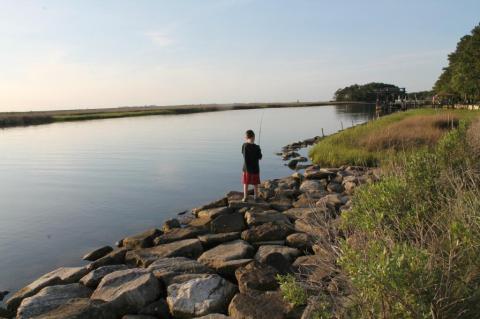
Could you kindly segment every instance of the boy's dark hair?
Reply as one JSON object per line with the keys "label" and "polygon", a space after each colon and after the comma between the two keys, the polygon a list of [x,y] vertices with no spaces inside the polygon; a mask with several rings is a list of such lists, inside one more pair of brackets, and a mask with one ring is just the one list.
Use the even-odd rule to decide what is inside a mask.
{"label": "boy's dark hair", "polygon": [[253,130],[247,130],[246,132],[246,136],[247,138],[251,138],[255,137],[255,132],[254,134]]}

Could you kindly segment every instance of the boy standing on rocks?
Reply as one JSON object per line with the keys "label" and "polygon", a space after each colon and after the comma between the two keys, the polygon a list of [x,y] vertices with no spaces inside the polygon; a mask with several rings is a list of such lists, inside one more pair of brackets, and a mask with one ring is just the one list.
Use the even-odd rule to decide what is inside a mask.
{"label": "boy standing on rocks", "polygon": [[255,135],[252,130],[248,130],[245,137],[246,141],[242,146],[242,152],[244,160],[242,179],[244,195],[242,202],[246,202],[248,198],[248,185],[254,185],[254,200],[257,201],[258,197],[258,184],[260,183],[260,179],[259,175],[260,171],[259,166],[259,160],[262,159],[262,154],[259,145],[255,144]]}

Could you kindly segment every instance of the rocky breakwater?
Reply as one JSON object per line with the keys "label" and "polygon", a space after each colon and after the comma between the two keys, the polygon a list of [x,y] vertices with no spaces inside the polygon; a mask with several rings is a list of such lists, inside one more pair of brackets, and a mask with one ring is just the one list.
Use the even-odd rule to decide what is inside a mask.
{"label": "rocky breakwater", "polygon": [[7,309],[1,309],[0,317],[26,319],[74,319],[93,318],[100,319],[211,318],[258,319],[309,318],[310,305],[292,306],[281,294],[276,276],[292,273],[302,278],[312,277],[316,282],[324,282],[326,287],[335,280],[336,273],[329,268],[321,268],[328,248],[323,247],[330,235],[317,226],[328,220],[335,221],[342,211],[350,207],[352,194],[358,185],[377,179],[373,172],[360,167],[346,167],[326,169],[310,165],[303,174],[296,173],[288,177],[263,182],[260,188],[261,201],[241,202],[242,193],[232,192],[218,200],[192,210],[192,216],[182,222],[176,219],[167,220],[162,226],[120,240],[116,248],[102,247],[84,256],[91,263],[82,267],[66,267],[55,270],[41,277],[12,295],[6,302]]}

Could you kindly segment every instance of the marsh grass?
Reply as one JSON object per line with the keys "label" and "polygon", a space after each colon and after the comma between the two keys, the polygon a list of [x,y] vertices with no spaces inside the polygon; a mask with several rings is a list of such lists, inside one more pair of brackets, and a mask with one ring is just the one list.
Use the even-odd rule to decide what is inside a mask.
{"label": "marsh grass", "polygon": [[377,166],[400,153],[408,153],[424,147],[433,147],[446,131],[457,126],[460,119],[468,122],[479,114],[474,111],[453,110],[416,109],[403,112],[395,113],[340,132],[324,138],[311,149],[309,154],[315,164],[336,167],[343,165]]}

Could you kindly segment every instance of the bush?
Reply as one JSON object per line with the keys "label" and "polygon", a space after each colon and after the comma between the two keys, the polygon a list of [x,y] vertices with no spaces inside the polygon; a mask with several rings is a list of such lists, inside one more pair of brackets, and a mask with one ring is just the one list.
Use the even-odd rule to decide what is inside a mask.
{"label": "bush", "polygon": [[478,158],[470,151],[466,123],[460,123],[458,128],[446,134],[434,149],[424,149],[396,158],[389,172],[381,181],[360,187],[354,196],[352,211],[342,214],[342,227],[348,238],[341,243],[342,257],[337,261],[350,280],[354,292],[346,311],[350,318],[477,318],[480,308],[480,182]]}
{"label": "bush", "polygon": [[280,275],[277,275],[277,280],[280,285],[280,289],[285,300],[295,306],[306,305],[308,296],[306,291],[293,275],[289,274],[284,276]]}

